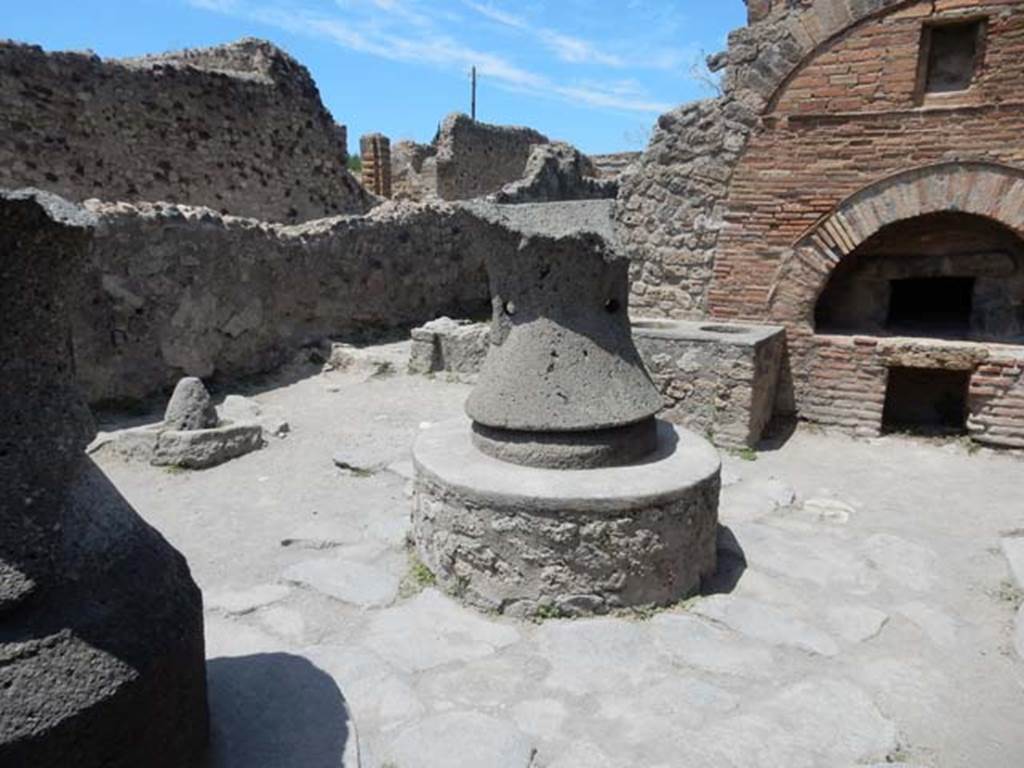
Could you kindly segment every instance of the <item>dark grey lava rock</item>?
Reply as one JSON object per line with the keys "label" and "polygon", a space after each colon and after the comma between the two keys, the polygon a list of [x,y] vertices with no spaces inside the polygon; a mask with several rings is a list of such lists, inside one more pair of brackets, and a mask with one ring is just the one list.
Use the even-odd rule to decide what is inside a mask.
{"label": "dark grey lava rock", "polygon": [[0,437],[0,604],[0,764],[7,768],[134,768],[138,766],[173,768],[198,764],[207,741],[207,715],[201,595],[183,558],[135,513],[83,451],[95,428],[76,386],[65,306],[77,300],[81,287],[76,284],[94,223],[84,211],[56,197],[31,190],[0,193]]}
{"label": "dark grey lava rock", "polygon": [[218,422],[218,416],[209,393],[200,379],[195,377],[184,377],[178,381],[167,406],[164,418],[164,428],[181,431],[205,429],[215,427]]}
{"label": "dark grey lava rock", "polygon": [[[474,208],[477,213],[519,235],[510,247],[492,251],[488,256],[493,315],[488,356],[478,384],[467,401],[466,412],[486,432],[478,448],[511,461],[518,445],[524,448],[523,464],[547,465],[546,452],[555,466],[571,465],[559,451],[587,455],[586,466],[614,463],[616,454],[631,460],[656,446],[652,417],[661,408],[661,397],[647,373],[632,339],[628,314],[628,262],[617,250],[608,225],[609,204],[600,202]],[[573,433],[628,429],[643,444],[627,451],[621,442],[595,463],[594,443]],[[501,441],[500,430],[541,434],[530,440],[512,434],[501,452],[491,450]],[[551,433],[563,433],[565,440],[551,439]],[[614,432],[605,432],[612,443]],[[648,428],[634,426],[647,421]]]}

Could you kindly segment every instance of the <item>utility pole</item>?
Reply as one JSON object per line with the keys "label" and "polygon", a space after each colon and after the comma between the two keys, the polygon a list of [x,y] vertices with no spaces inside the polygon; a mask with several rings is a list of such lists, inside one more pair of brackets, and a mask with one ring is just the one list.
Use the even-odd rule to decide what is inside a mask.
{"label": "utility pole", "polygon": [[474,122],[476,119],[476,103],[477,81],[476,67],[473,65],[471,72],[471,79],[472,83],[471,90],[471,117]]}

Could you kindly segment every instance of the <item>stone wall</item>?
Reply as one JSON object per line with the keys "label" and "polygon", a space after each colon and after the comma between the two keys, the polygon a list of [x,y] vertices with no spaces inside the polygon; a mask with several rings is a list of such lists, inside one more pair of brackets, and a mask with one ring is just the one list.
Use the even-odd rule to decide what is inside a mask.
{"label": "stone wall", "polygon": [[629,167],[640,159],[642,152],[621,152],[589,156],[597,172],[598,177],[604,179],[618,179]]}
{"label": "stone wall", "polygon": [[73,320],[78,377],[91,402],[139,398],[170,388],[181,375],[230,378],[268,370],[290,359],[299,347],[334,335],[415,324],[448,312],[457,316],[486,313],[489,303],[483,257],[495,238],[473,215],[443,204],[420,205],[385,203],[363,217],[336,217],[290,226],[222,216],[208,209],[165,205],[91,202],[87,207],[100,218],[94,234],[85,295],[78,301]]}
{"label": "stone wall", "polygon": [[533,145],[551,143],[547,137],[529,128],[493,125],[475,121],[465,114],[455,113],[445,118],[436,137],[430,145],[420,145],[410,142],[400,142],[394,145],[392,155],[392,175],[394,196],[399,199],[426,199],[461,200],[474,198],[497,192],[506,184],[523,178]]}
{"label": "stone wall", "polygon": [[247,38],[231,45],[118,61],[80,53],[48,53],[37,47],[8,42],[0,44],[0,187],[36,186],[74,200],[158,200],[205,206],[229,214],[292,222],[367,210],[372,201],[345,168],[345,133],[324,107],[307,69],[270,43]]}
{"label": "stone wall", "polygon": [[395,200],[423,201],[437,198],[437,152],[434,144],[420,144],[407,140],[394,143],[391,148],[392,196]]}
{"label": "stone wall", "polygon": [[615,199],[619,184],[613,179],[596,179],[596,170],[589,158],[570,145],[560,142],[532,146],[522,178],[506,185],[488,198],[503,204],[541,203],[578,200]]}
{"label": "stone wall", "polygon": [[475,121],[463,114],[455,114],[447,117],[442,125],[437,147],[438,197],[447,200],[470,199],[495,192],[505,184],[520,178],[524,175],[532,146],[539,144],[550,143],[549,139],[535,130],[523,127],[492,125]]}

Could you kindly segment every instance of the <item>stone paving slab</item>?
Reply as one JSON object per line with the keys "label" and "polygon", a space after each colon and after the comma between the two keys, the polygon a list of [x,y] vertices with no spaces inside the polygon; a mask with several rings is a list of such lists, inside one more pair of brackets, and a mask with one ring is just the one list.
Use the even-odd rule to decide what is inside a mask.
{"label": "stone paving slab", "polygon": [[[293,428],[287,439],[213,470],[175,474],[114,461],[102,466],[133,505],[185,553],[207,598],[206,629],[215,730],[222,740],[211,768],[240,765],[302,768],[359,763],[366,768],[505,766],[529,768],[732,766],[747,768],[848,768],[896,764],[929,768],[1024,765],[1020,718],[1024,699],[1024,616],[1005,591],[1007,556],[992,544],[1019,527],[1019,459],[893,437],[879,444],[799,431],[785,445],[752,461],[724,456],[731,511],[718,543],[733,572],[713,583],[722,593],[694,598],[665,611],[523,623],[474,611],[434,588],[404,547],[410,512],[406,476],[383,467],[402,467],[421,424],[457,416],[468,389],[459,383],[396,374],[385,378],[330,372],[251,396],[286,417]],[[357,465],[382,468],[358,475],[335,468],[330,457],[342,447]],[[281,702],[263,701],[276,684],[284,687]]]}

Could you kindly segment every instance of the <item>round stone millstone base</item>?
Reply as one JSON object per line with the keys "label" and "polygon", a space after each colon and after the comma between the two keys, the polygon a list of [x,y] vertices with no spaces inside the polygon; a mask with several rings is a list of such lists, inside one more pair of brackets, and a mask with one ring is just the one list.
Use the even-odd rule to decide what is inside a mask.
{"label": "round stone millstone base", "polygon": [[577,469],[616,466],[639,462],[658,449],[657,421],[652,417],[640,422],[615,428],[574,432],[544,432],[497,429],[474,422],[470,425],[473,444],[482,452],[503,461],[527,466],[563,469]]}
{"label": "round stone millstone base", "polygon": [[658,421],[658,450],[644,461],[630,466],[569,470],[538,468],[508,463],[480,452],[472,443],[469,420],[461,418],[432,426],[421,434],[413,449],[416,478],[413,534],[419,557],[435,574],[441,586],[477,608],[518,616],[595,614],[621,607],[670,604],[697,592],[702,578],[715,571],[718,497],[720,488],[720,458],[710,442],[666,422]]}

